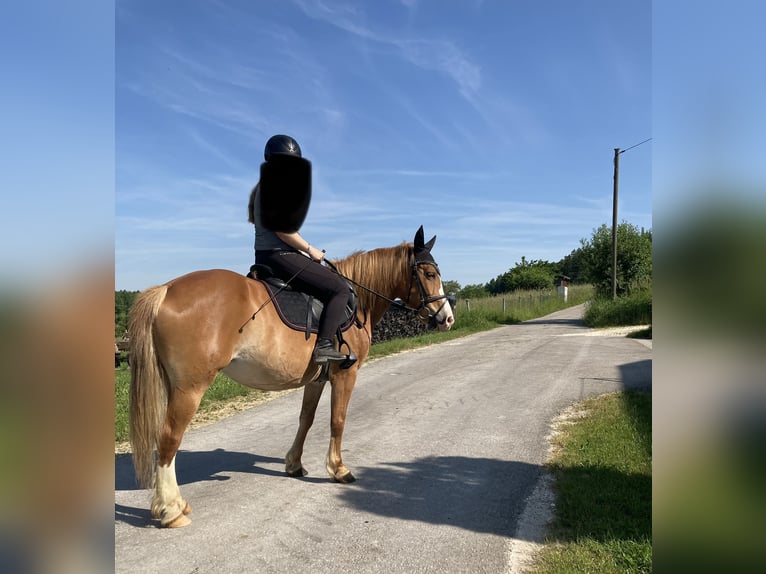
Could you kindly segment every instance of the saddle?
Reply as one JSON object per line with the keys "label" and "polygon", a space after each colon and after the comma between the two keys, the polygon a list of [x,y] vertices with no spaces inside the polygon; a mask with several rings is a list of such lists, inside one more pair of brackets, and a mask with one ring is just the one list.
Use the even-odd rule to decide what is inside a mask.
{"label": "saddle", "polygon": [[[281,279],[274,275],[273,270],[268,265],[255,264],[250,267],[247,277],[261,282],[266,289],[278,315],[285,325],[294,330],[304,332],[307,341],[311,335],[318,332],[319,321],[324,305],[321,301],[308,294],[295,290]],[[343,342],[341,333],[349,329],[356,319],[357,296],[350,281],[346,280],[349,290],[349,295],[344,314],[344,319],[340,326],[338,334],[340,342]]]}

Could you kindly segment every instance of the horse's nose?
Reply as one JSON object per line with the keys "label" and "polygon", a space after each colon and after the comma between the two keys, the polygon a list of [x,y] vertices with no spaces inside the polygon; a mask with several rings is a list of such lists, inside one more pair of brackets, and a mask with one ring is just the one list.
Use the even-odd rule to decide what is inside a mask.
{"label": "horse's nose", "polygon": [[453,325],[454,321],[454,317],[451,313],[446,319],[446,325],[448,329]]}

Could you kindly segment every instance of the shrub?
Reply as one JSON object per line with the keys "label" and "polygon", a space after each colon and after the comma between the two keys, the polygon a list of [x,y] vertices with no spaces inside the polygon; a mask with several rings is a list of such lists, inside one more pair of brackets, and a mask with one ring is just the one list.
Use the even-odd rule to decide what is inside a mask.
{"label": "shrub", "polygon": [[591,301],[587,306],[584,317],[585,324],[591,327],[600,327],[630,325],[639,325],[652,324],[652,292],[648,290],[642,290],[619,298],[615,300],[604,298],[597,298]]}

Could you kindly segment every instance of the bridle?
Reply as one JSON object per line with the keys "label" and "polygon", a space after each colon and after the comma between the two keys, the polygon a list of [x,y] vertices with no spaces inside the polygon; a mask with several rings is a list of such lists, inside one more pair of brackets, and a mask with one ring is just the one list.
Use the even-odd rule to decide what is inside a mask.
{"label": "bridle", "polygon": [[[431,260],[418,260],[417,256],[412,266],[412,276],[415,280],[421,301],[419,307],[410,309],[416,312],[421,319],[426,320],[431,324],[435,324],[439,322],[436,318],[443,308],[449,301],[447,294],[442,295],[428,296],[426,292],[419,274],[418,270],[421,265],[427,264],[433,266],[440,278],[441,276],[439,268],[435,261]],[[432,312],[428,305],[442,299],[444,300],[436,312]],[[409,291],[412,292],[412,277]]]}

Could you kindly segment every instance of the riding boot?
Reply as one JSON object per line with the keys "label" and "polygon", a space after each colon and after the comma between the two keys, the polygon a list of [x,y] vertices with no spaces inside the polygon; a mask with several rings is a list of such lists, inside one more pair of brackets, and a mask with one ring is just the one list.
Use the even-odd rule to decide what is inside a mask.
{"label": "riding boot", "polygon": [[340,362],[346,360],[347,356],[339,352],[334,349],[333,340],[326,338],[319,338],[314,348],[313,357],[314,362],[318,364],[323,364],[329,361],[332,362]]}

